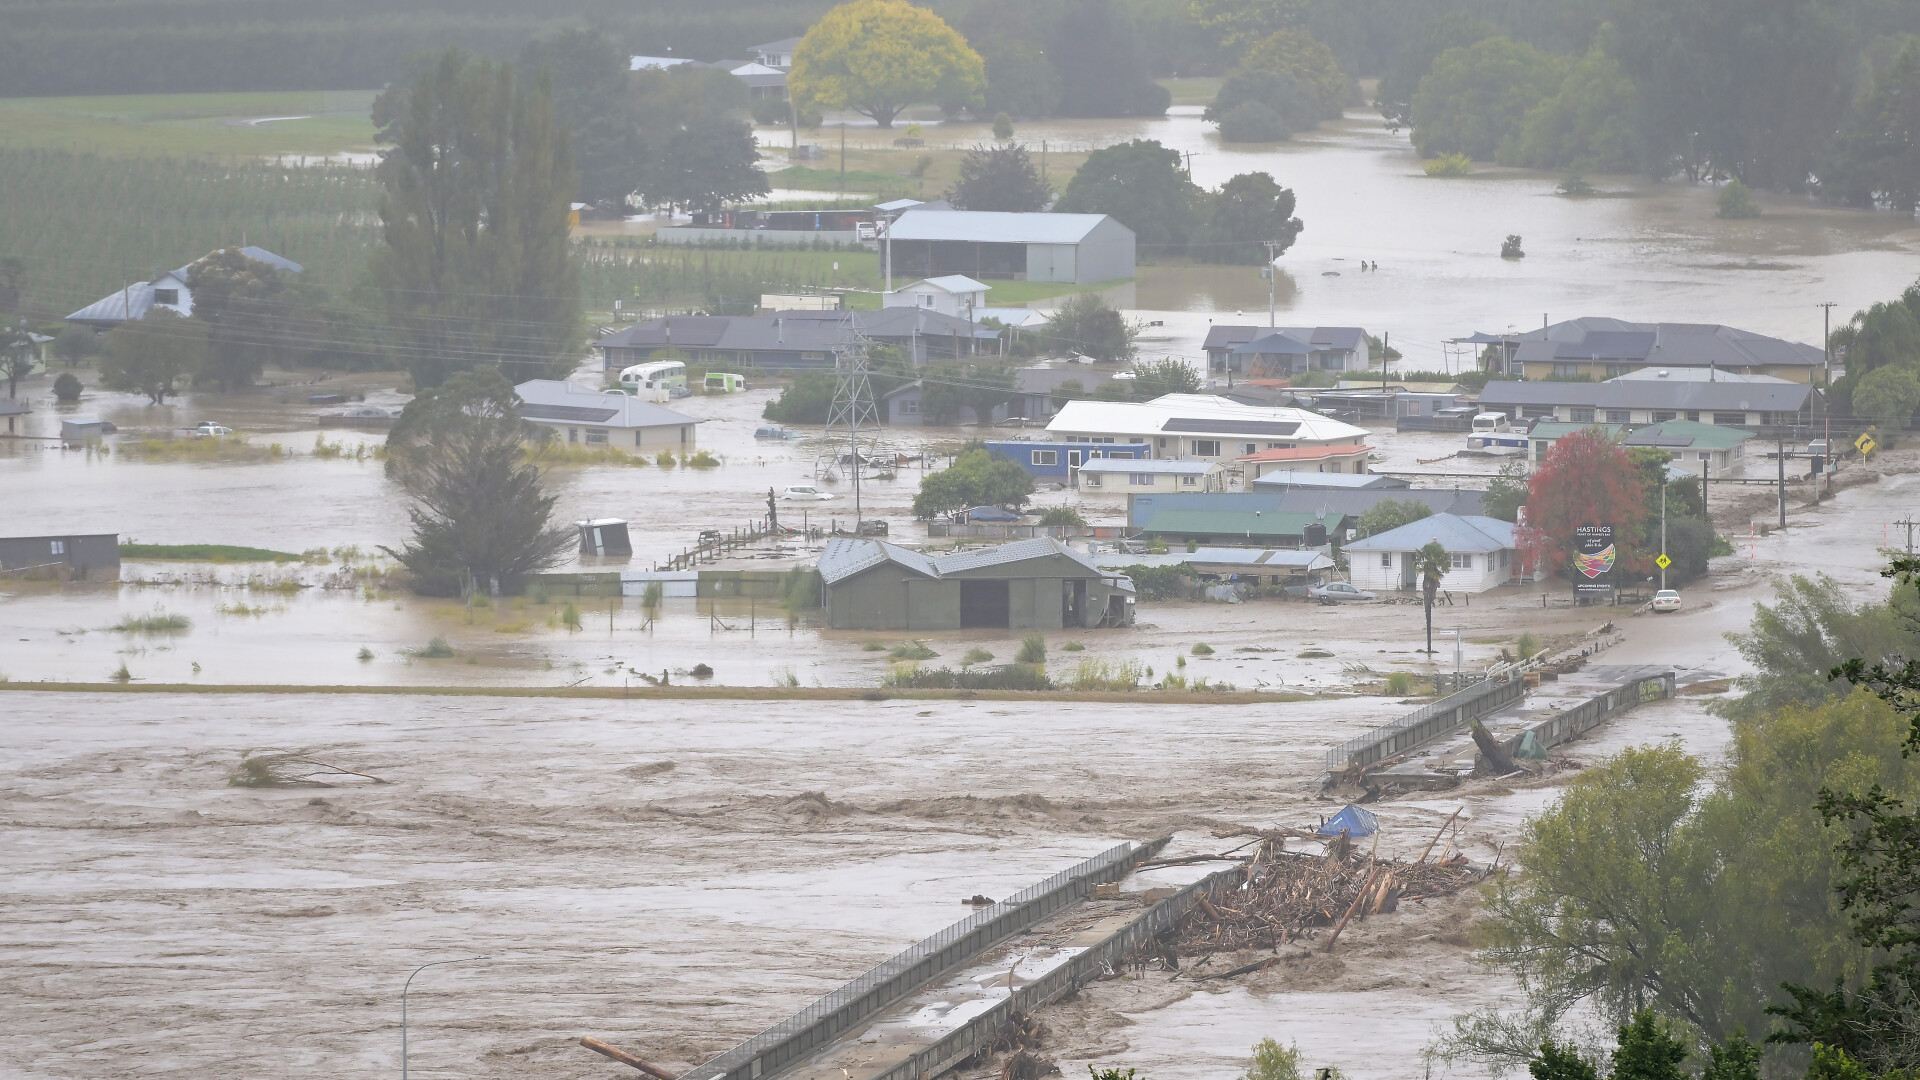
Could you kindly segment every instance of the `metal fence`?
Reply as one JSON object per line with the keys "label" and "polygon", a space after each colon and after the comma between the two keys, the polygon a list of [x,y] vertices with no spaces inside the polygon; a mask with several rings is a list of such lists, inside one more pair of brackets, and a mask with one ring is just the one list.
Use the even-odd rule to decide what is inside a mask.
{"label": "metal fence", "polygon": [[1358,765],[1364,766],[1413,749],[1500,709],[1524,697],[1524,682],[1518,677],[1494,677],[1467,687],[1431,703],[1417,711],[1329,750],[1326,758],[1328,771],[1337,772]]}
{"label": "metal fence", "polygon": [[901,1063],[877,1075],[871,1080],[922,1080],[937,1076],[987,1043],[1009,1024],[1016,1013],[1028,1014],[1093,979],[1111,971],[1155,937],[1170,929],[1205,896],[1217,903],[1242,882],[1246,867],[1240,865],[1211,875],[1180,890],[1110,937],[1028,984],[1014,990],[1009,997]]}
{"label": "metal fence", "polygon": [[1571,709],[1563,710],[1504,739],[1503,744],[1510,754],[1517,753],[1527,733],[1532,732],[1543,749],[1569,740],[1597,726],[1617,713],[1631,709],[1645,702],[1672,697],[1675,691],[1675,671],[1666,671],[1640,678],[1590,699]]}
{"label": "metal fence", "polygon": [[1053,876],[942,930],[873,968],[776,1025],[684,1074],[683,1080],[760,1080],[807,1056],[894,1003],[1070,903],[1078,902],[1095,883],[1118,880],[1166,844],[1164,838],[1145,844],[1125,843]]}

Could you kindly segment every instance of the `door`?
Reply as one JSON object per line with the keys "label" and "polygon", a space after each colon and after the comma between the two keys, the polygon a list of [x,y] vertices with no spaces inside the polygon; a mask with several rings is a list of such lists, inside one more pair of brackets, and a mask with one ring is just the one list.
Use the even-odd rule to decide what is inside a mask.
{"label": "door", "polygon": [[1401,581],[1400,588],[1404,590],[1410,590],[1416,587],[1415,562],[1414,552],[1404,552],[1400,554],[1401,566]]}
{"label": "door", "polygon": [[1067,461],[1069,472],[1069,486],[1078,488],[1078,467],[1082,464],[1085,452],[1080,450],[1067,450]]}
{"label": "door", "polygon": [[1010,589],[1006,580],[961,580],[960,585],[960,624],[962,628],[1008,628],[1010,624]]}

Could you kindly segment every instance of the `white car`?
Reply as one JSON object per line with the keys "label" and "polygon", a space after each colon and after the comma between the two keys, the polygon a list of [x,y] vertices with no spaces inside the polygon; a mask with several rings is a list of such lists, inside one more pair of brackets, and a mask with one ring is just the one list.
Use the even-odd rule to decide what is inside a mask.
{"label": "white car", "polygon": [[190,430],[195,437],[214,437],[229,436],[235,433],[231,428],[213,421],[201,421]]}
{"label": "white car", "polygon": [[1679,611],[1683,605],[1681,596],[1677,591],[1669,589],[1663,589],[1656,592],[1650,604],[1651,611],[1659,613]]}
{"label": "white car", "polygon": [[1308,597],[1323,604],[1334,604],[1351,601],[1369,601],[1377,599],[1375,594],[1360,589],[1347,582],[1333,582],[1308,590]]}
{"label": "white car", "polygon": [[812,485],[790,485],[784,489],[782,497],[787,500],[798,501],[825,501],[835,498],[833,493],[823,491]]}

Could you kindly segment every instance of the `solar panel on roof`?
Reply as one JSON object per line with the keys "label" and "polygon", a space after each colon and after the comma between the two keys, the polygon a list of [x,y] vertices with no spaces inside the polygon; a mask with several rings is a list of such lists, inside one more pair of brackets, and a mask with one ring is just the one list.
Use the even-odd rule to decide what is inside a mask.
{"label": "solar panel on roof", "polygon": [[607,408],[576,406],[566,406],[535,404],[523,404],[518,411],[523,418],[534,419],[565,420],[587,422],[603,422],[619,414],[619,408]]}
{"label": "solar panel on roof", "polygon": [[1165,431],[1235,434],[1264,434],[1282,436],[1292,436],[1300,427],[1299,422],[1288,421],[1217,420],[1213,419],[1175,418],[1167,421],[1161,429]]}

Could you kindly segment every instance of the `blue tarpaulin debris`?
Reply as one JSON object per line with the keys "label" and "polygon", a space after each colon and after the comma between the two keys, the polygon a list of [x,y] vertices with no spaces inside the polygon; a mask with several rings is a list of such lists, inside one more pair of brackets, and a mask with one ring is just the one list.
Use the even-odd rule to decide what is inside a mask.
{"label": "blue tarpaulin debris", "polygon": [[1317,830],[1319,835],[1336,836],[1343,832],[1352,837],[1362,837],[1374,834],[1378,829],[1378,824],[1374,815],[1359,806],[1348,805]]}

